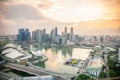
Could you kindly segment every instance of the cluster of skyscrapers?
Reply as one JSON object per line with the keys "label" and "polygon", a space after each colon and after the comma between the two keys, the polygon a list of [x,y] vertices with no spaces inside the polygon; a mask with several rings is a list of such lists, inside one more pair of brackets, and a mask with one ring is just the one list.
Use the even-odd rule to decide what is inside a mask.
{"label": "cluster of skyscrapers", "polygon": [[46,29],[41,30],[39,29],[38,29],[34,31],[33,30],[31,36],[29,30],[30,29],[19,29],[18,32],[17,39],[19,43],[26,42],[27,43],[31,42],[42,43],[47,43],[45,42],[51,43],[62,44],[66,44],[67,42],[68,41],[73,42],[74,40],[74,36],[73,27],[71,27],[71,30],[69,34],[67,31],[67,27],[65,27],[65,30],[60,34],[62,35],[58,34],[58,28],[56,27],[50,31],[50,34],[46,33]]}
{"label": "cluster of skyscrapers", "polygon": [[[60,34],[58,34],[58,28],[56,27],[50,31],[50,34],[48,34],[46,33],[46,29],[40,30],[38,29],[32,32],[32,41],[35,42],[42,43],[46,42],[60,44],[66,44],[67,42],[67,40],[72,41],[73,41],[73,37],[74,33],[73,32],[73,28],[71,28],[71,32],[69,33],[67,33],[67,27],[65,27],[65,29],[60,36]],[[68,34],[69,34],[69,35],[68,36]]]}
{"label": "cluster of skyscrapers", "polygon": [[35,43],[50,43],[55,44],[53,43],[58,44],[64,44],[71,45],[76,43],[76,42],[80,44],[99,44],[103,45],[100,43],[107,44],[118,44],[120,43],[119,39],[120,41],[120,37],[118,36],[101,35],[96,36],[92,35],[80,35],[82,36],[74,34],[73,27],[70,28],[70,32],[67,31],[67,27],[65,27],[64,31],[60,34],[58,33],[58,29],[56,26],[55,28],[51,30],[49,34],[47,32],[46,34],[46,29],[41,30],[39,29],[35,30],[31,32],[30,33],[29,29],[20,29],[18,30],[17,41],[20,43],[32,43],[30,42]]}

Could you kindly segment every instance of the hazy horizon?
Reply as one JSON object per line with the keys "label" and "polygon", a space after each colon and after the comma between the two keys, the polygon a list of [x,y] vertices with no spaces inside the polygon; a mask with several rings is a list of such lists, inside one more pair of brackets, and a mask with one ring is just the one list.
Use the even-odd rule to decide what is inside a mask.
{"label": "hazy horizon", "polygon": [[71,0],[16,0],[0,0],[0,35],[12,35],[17,34],[19,28],[27,28],[31,31],[38,29],[42,29],[41,30],[45,28],[47,33],[51,33],[50,32],[53,28],[58,27],[58,32],[60,33],[65,30],[63,29],[66,27],[68,27],[68,32],[70,32],[70,28],[72,27],[74,28],[74,32],[75,34],[84,35],[119,35],[120,37],[120,8],[119,10],[120,4],[120,0],[75,0],[77,1]]}

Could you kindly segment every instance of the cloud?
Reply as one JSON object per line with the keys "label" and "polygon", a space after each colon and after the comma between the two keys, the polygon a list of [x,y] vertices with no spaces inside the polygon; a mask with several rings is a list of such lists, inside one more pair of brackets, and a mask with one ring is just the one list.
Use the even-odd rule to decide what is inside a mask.
{"label": "cloud", "polygon": [[116,19],[112,20],[96,20],[92,21],[82,22],[78,23],[74,28],[76,33],[78,34],[85,35],[120,35],[120,31],[119,33],[120,29],[120,19]]}
{"label": "cloud", "polygon": [[31,6],[22,4],[18,4],[20,5],[10,5],[6,6],[5,10],[3,10],[2,14],[6,17],[4,18],[11,19],[19,19],[23,18],[28,19],[43,19],[43,17],[36,9]]}
{"label": "cloud", "polygon": [[17,34],[17,30],[21,28],[26,28],[30,29],[30,31],[37,29],[41,29],[45,28],[46,29],[50,32],[50,30],[54,28],[55,27],[63,27],[71,24],[61,23],[60,23],[51,19],[47,18],[40,13],[42,12],[40,12],[34,7],[30,5],[26,4],[15,4],[15,3],[11,5],[9,4],[1,4],[3,5],[2,8],[0,7],[1,10],[0,15],[0,35],[16,34]]}
{"label": "cloud", "polygon": [[49,9],[53,4],[54,3],[48,0],[45,0],[43,1],[42,2],[38,4],[38,8],[43,9]]}
{"label": "cloud", "polygon": [[120,0],[102,0],[102,3],[104,4],[102,4],[104,8],[105,14],[104,18],[105,17],[116,19],[120,19]]}
{"label": "cloud", "polygon": [[116,5],[116,4],[120,5],[120,0],[102,0],[100,1],[104,2],[105,5],[110,5],[108,6]]}
{"label": "cloud", "polygon": [[[119,19],[109,20],[100,20],[84,22],[81,22],[77,24],[71,23],[65,23],[56,21],[46,17],[47,16],[42,14],[44,13],[41,13],[41,9],[46,9],[46,10],[52,7],[54,4],[55,3],[48,0],[39,0],[42,1],[34,4],[32,4],[32,2],[27,3],[27,0],[9,0],[10,1],[4,0],[0,0],[0,35],[6,35],[13,34],[17,34],[17,30],[20,28],[26,28],[30,29],[30,31],[37,29],[42,29],[44,28],[48,31],[46,32],[50,32],[52,28],[58,27],[60,34],[63,31],[65,26],[69,27],[73,26],[74,27],[74,31],[76,34],[85,35],[83,34],[94,35],[104,34],[117,35],[115,34],[119,35],[120,33],[120,21]],[[110,4],[114,10],[115,3],[116,4],[119,5],[118,0],[103,0],[101,1],[105,1],[104,5],[110,12],[110,6],[109,8]],[[115,8],[116,14],[114,12],[114,15],[118,15],[117,17],[119,17],[118,13],[119,11],[119,10],[117,11],[118,8]],[[107,12],[108,16],[114,16],[110,14],[112,13]],[[74,3],[74,0],[72,0],[71,4]],[[63,12],[61,8],[61,12],[63,13],[64,16],[64,10]],[[69,19],[70,19],[70,17],[66,18]],[[33,1],[35,1],[34,0],[30,0]],[[61,1],[65,2],[63,0]],[[57,3],[59,3],[58,0]],[[114,5],[112,5],[113,3]],[[69,29],[68,31],[70,31]],[[36,1],[38,0],[35,0]],[[19,2],[20,1],[22,2]],[[66,3],[67,5],[67,2]],[[54,14],[55,16],[55,13]]]}
{"label": "cloud", "polygon": [[9,0],[7,0],[0,0],[0,2],[5,2]]}

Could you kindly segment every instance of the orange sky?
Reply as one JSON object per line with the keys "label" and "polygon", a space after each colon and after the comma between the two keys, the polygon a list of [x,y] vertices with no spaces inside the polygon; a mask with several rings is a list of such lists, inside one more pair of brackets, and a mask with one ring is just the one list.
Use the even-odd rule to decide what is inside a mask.
{"label": "orange sky", "polygon": [[67,26],[69,29],[72,25],[74,28],[75,33],[82,35],[88,34],[93,35],[104,35],[102,34],[109,35],[119,35],[120,33],[120,7],[120,0],[0,0],[0,18],[1,16],[0,25],[0,35],[16,34],[17,33],[17,29],[22,28],[29,28],[31,31],[37,29],[41,29],[46,28],[48,32],[53,28],[58,26],[59,32],[63,31],[65,26]]}

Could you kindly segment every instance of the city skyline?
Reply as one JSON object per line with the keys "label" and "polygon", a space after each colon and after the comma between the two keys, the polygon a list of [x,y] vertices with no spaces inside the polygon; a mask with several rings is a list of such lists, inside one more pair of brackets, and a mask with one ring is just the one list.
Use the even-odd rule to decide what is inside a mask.
{"label": "city skyline", "polygon": [[63,0],[16,0],[0,0],[0,4],[1,9],[0,16],[1,17],[0,24],[0,35],[12,35],[17,34],[17,30],[21,28],[27,28],[31,30],[29,31],[33,31],[37,29],[43,29],[45,28],[47,32],[50,32],[53,28],[57,27],[59,31],[57,32],[60,33],[64,30],[64,27],[67,27],[69,32],[70,27],[73,27],[74,29],[74,33],[81,35],[120,35],[120,15],[119,17],[120,12],[119,8],[120,4],[120,1],[118,0],[109,0],[111,1],[103,0],[90,0],[92,1],[86,0],[75,0],[77,1],[71,0],[67,1]]}

